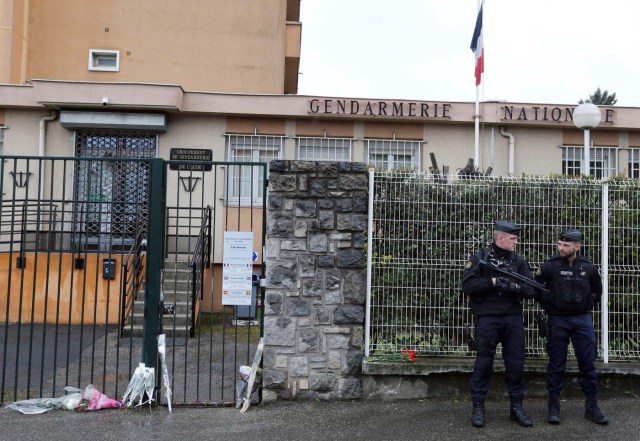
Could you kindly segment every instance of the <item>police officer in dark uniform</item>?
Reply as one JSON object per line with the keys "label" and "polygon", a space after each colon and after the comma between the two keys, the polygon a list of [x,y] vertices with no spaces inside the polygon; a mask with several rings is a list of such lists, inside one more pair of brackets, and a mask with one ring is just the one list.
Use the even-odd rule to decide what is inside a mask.
{"label": "police officer in dark uniform", "polygon": [[511,401],[510,418],[525,427],[531,427],[533,422],[523,409],[524,380],[523,375],[525,355],[525,337],[522,310],[522,298],[535,298],[536,290],[503,277],[493,270],[477,263],[482,259],[512,270],[528,278],[533,278],[529,265],[523,258],[514,252],[522,227],[510,222],[501,220],[494,223],[493,242],[488,248],[482,249],[470,257],[462,277],[462,290],[468,296],[471,310],[476,322],[475,339],[476,358],[470,386],[473,405],[471,422],[474,427],[483,427],[485,423],[485,415],[484,404],[492,375],[494,358],[497,345],[501,343],[506,375],[506,382]]}
{"label": "police officer in dark uniform", "polygon": [[569,229],[560,233],[557,246],[558,254],[542,264],[536,274],[536,279],[550,290],[550,294],[542,294],[539,299],[541,305],[548,315],[548,337],[547,347],[549,358],[547,373],[547,388],[549,396],[547,421],[551,424],[560,424],[560,410],[559,397],[564,385],[564,378],[569,340],[573,345],[579,368],[579,383],[586,397],[585,418],[599,424],[608,424],[609,420],[599,408],[596,400],[597,384],[597,376],[594,364],[596,356],[596,341],[591,312],[595,304],[601,302],[602,290],[602,282],[598,269],[586,258],[578,254],[583,237],[582,233],[577,229]]}

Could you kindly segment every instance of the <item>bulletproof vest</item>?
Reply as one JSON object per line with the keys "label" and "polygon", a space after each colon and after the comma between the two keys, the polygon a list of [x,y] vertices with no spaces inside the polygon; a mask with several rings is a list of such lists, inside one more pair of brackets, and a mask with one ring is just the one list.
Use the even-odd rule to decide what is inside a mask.
{"label": "bulletproof vest", "polygon": [[[497,288],[492,287],[481,296],[477,296],[471,299],[471,309],[474,314],[497,314],[520,313],[522,310],[521,301],[518,296],[510,295],[504,295],[498,292]],[[493,252],[492,248],[483,248],[476,255],[478,259],[494,260],[500,267],[508,268],[517,272],[518,265],[517,261],[518,257],[513,253],[506,253],[499,255]],[[492,277],[500,276],[500,274],[487,268],[482,268],[482,275]]]}
{"label": "bulletproof vest", "polygon": [[589,279],[589,267],[586,262],[578,260],[571,267],[566,264],[560,259],[552,260],[553,264],[553,277],[551,289],[553,293],[550,299],[551,306],[560,311],[567,312],[587,312],[591,310],[593,306],[593,300],[591,294],[591,289]]}

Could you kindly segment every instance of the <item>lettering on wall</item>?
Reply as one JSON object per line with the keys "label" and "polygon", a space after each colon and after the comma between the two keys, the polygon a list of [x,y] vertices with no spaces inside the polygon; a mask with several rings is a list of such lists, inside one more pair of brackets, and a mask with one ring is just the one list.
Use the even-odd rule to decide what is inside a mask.
{"label": "lettering on wall", "polygon": [[[568,122],[573,123],[573,112],[576,107],[544,106],[514,106],[501,106],[500,120],[519,121]],[[601,112],[603,113],[602,120],[603,123],[614,123],[614,109],[602,109]]]}
{"label": "lettering on wall", "polygon": [[451,103],[409,102],[375,100],[322,99],[311,99],[309,102],[309,113],[314,114],[337,115],[354,115],[384,117],[404,117],[427,118],[436,118],[451,119]]}

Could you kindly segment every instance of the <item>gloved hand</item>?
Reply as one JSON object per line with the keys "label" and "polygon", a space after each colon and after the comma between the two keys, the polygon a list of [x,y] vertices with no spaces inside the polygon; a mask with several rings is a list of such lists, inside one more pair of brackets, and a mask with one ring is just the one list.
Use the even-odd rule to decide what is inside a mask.
{"label": "gloved hand", "polygon": [[515,294],[520,293],[521,289],[520,285],[512,281],[507,278],[501,277],[497,277],[495,285],[498,290],[499,294]]}

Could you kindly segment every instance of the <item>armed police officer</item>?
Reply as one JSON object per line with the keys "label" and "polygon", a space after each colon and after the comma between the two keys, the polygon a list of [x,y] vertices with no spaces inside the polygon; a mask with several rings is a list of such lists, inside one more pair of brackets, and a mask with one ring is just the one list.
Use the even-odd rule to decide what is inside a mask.
{"label": "armed police officer", "polygon": [[547,421],[551,424],[560,424],[560,409],[559,396],[564,386],[564,378],[569,340],[572,343],[579,367],[579,383],[586,397],[585,418],[599,424],[608,424],[609,420],[599,408],[596,400],[597,386],[597,375],[594,363],[596,356],[596,341],[591,312],[595,304],[601,302],[602,290],[602,281],[598,270],[585,256],[578,255],[583,237],[582,233],[577,229],[569,229],[560,233],[557,245],[558,254],[542,264],[536,274],[536,279],[550,290],[550,294],[543,294],[539,299],[541,305],[548,315],[548,324],[547,347],[549,358],[547,370],[547,389],[549,396]]}
{"label": "armed police officer", "polygon": [[482,428],[485,424],[485,413],[484,404],[488,391],[493,369],[494,356],[499,342],[502,346],[502,353],[506,373],[505,378],[511,402],[510,418],[522,426],[531,427],[533,422],[523,409],[524,382],[525,338],[522,310],[522,298],[534,298],[537,292],[534,288],[504,277],[490,266],[479,264],[490,261],[497,267],[512,271],[529,279],[533,278],[530,268],[525,259],[514,252],[522,227],[510,222],[501,220],[494,223],[493,240],[492,244],[469,257],[462,278],[462,290],[468,296],[471,311],[475,318],[475,340],[476,358],[470,385],[473,406],[471,420],[473,426]]}

